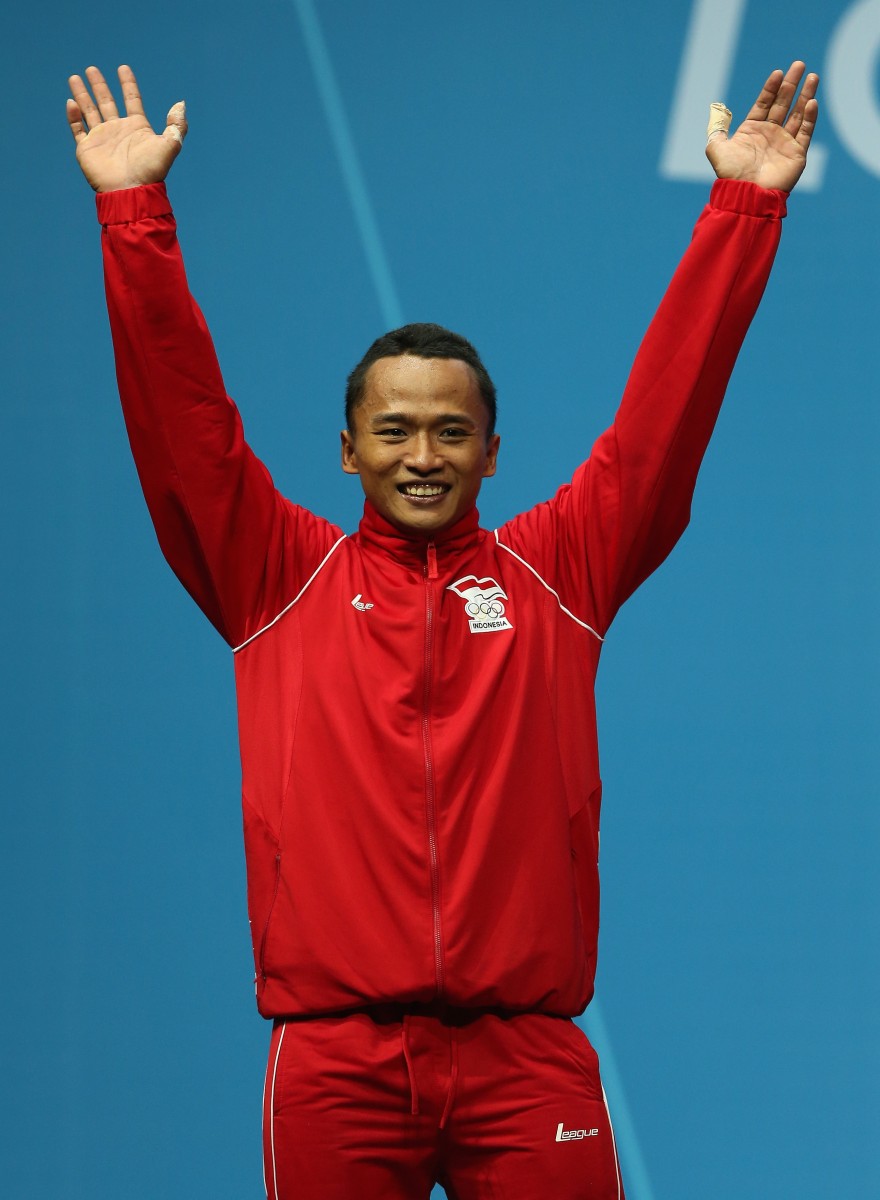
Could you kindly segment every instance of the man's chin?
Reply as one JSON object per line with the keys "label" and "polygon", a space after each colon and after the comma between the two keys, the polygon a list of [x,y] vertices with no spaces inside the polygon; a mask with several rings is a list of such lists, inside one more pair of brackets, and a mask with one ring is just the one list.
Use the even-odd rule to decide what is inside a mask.
{"label": "man's chin", "polygon": [[446,502],[430,505],[413,504],[405,500],[400,504],[394,504],[392,510],[382,513],[390,522],[403,532],[421,534],[427,536],[443,532],[457,521],[460,515],[450,503]]}

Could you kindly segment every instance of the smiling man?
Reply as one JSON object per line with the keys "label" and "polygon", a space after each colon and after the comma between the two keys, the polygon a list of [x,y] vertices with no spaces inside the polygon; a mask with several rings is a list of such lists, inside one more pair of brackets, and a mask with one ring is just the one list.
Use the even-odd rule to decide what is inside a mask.
{"label": "smiling man", "polygon": [[189,294],[164,180],[186,132],[183,107],[176,104],[161,135],[149,128],[132,71],[120,67],[125,117],[97,69],[72,78],[68,115],[81,167],[98,194],[108,300],[121,399],[139,475],[162,548],[174,570],[235,653],[248,888],[258,1008],[273,1021],[264,1102],[264,1175],[271,1200],[426,1200],[436,1180],[457,1200],[621,1200],[623,1187],[596,1054],[573,1021],[592,997],[597,945],[600,783],[593,686],[603,638],[620,605],[669,552],[687,524],[696,477],[734,362],[769,275],[789,192],[803,170],[817,114],[816,77],[797,64],[768,78],[745,122],[728,140],[726,109],[715,109],[707,152],[720,178],[637,356],[615,421],[553,498],[490,532],[481,528],[475,505],[482,481],[496,471],[495,389],[468,341],[436,325],[408,325],[377,340],[349,377],[341,466],[364,484],[364,518],[353,536],[282,497],[246,443],[201,314]]}
{"label": "smiling man", "polygon": [[394,526],[428,535],[448,529],[475,506],[482,480],[495,474],[500,437],[495,433],[495,390],[475,349],[466,339],[436,325],[420,324],[404,327],[377,340],[351,375],[346,400],[347,427],[342,433],[342,465],[345,472],[359,475],[367,501]]}

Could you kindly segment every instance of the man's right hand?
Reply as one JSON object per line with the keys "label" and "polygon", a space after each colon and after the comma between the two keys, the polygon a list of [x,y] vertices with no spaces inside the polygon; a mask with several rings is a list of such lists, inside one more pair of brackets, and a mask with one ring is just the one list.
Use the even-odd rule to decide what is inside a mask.
{"label": "man's right hand", "polygon": [[76,145],[77,160],[89,183],[98,192],[118,190],[163,181],[182,146],[187,129],[184,102],[176,103],[168,113],[164,133],[156,134],[146,119],[135,75],[127,65],[117,68],[127,115],[120,117],[110,89],[99,70],[93,66],[86,69],[86,76],[94,94],[94,99],[80,76],[70,76],[69,83],[73,99],[67,101],[67,116]]}

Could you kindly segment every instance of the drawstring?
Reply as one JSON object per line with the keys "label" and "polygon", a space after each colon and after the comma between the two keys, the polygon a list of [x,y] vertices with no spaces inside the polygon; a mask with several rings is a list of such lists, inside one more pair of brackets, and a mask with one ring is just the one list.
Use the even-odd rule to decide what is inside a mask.
{"label": "drawstring", "polygon": [[402,1047],[410,1086],[411,1098],[411,1116],[419,1115],[419,1106],[418,1091],[407,1034],[407,1017],[404,1013],[401,1029],[401,1035]]}
{"label": "drawstring", "polygon": [[[459,1059],[457,1030],[455,1026],[449,1026],[451,1067],[445,1103],[439,1126],[440,1131],[445,1128],[456,1097],[459,1068]],[[420,1114],[418,1090],[408,1034],[408,1016],[404,1013],[401,1026],[401,1043],[410,1087],[411,1107],[411,1115],[416,1116]]]}
{"label": "drawstring", "polygon": [[440,1130],[444,1129],[455,1098],[458,1074],[458,1043],[456,1027],[450,1027],[451,1063],[450,1081],[443,1113],[439,1125]]}

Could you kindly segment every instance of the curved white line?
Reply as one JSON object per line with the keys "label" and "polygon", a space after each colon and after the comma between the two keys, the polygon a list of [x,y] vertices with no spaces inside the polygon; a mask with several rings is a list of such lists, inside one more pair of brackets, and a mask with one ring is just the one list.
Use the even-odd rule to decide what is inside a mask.
{"label": "curved white line", "polygon": [[283,617],[300,599],[319,573],[339,545],[346,540],[347,535],[343,534],[334,544],[311,576],[294,599],[268,623],[253,634],[238,646],[233,648],[233,654],[237,653],[269,629]]}
{"label": "curved white line", "polygon": [[603,1099],[612,1139],[612,1145],[614,1154],[617,1177],[618,1199],[619,1200],[621,1196],[622,1180],[616,1142],[606,1094],[603,1085],[602,1090]]}
{"label": "curved white line", "polygon": [[494,532],[496,543],[499,548],[503,549],[529,570],[541,584],[547,590],[554,596],[561,610],[576,623],[587,630],[597,638],[600,642],[604,642],[604,638],[588,624],[577,617],[568,609],[564,606],[558,594],[538,573],[529,563],[510,548],[500,541],[498,534],[498,528]]}
{"label": "curved white line", "polygon": [[276,1167],[274,1133],[274,1105],[275,1083],[279,1058],[287,1024],[283,1024],[281,1030],[273,1068],[271,1093],[270,1098],[270,1140],[272,1163],[272,1172],[274,1196],[274,1200],[278,1200],[277,1172]]}
{"label": "curved white line", "polygon": [[265,1122],[266,1114],[265,1110],[266,1102],[266,1092],[268,1084],[268,1078],[269,1070],[267,1061],[267,1066],[264,1078],[264,1083],[262,1096],[261,1119],[262,1172],[263,1176],[264,1191],[268,1200],[268,1190],[266,1169],[265,1128]]}

